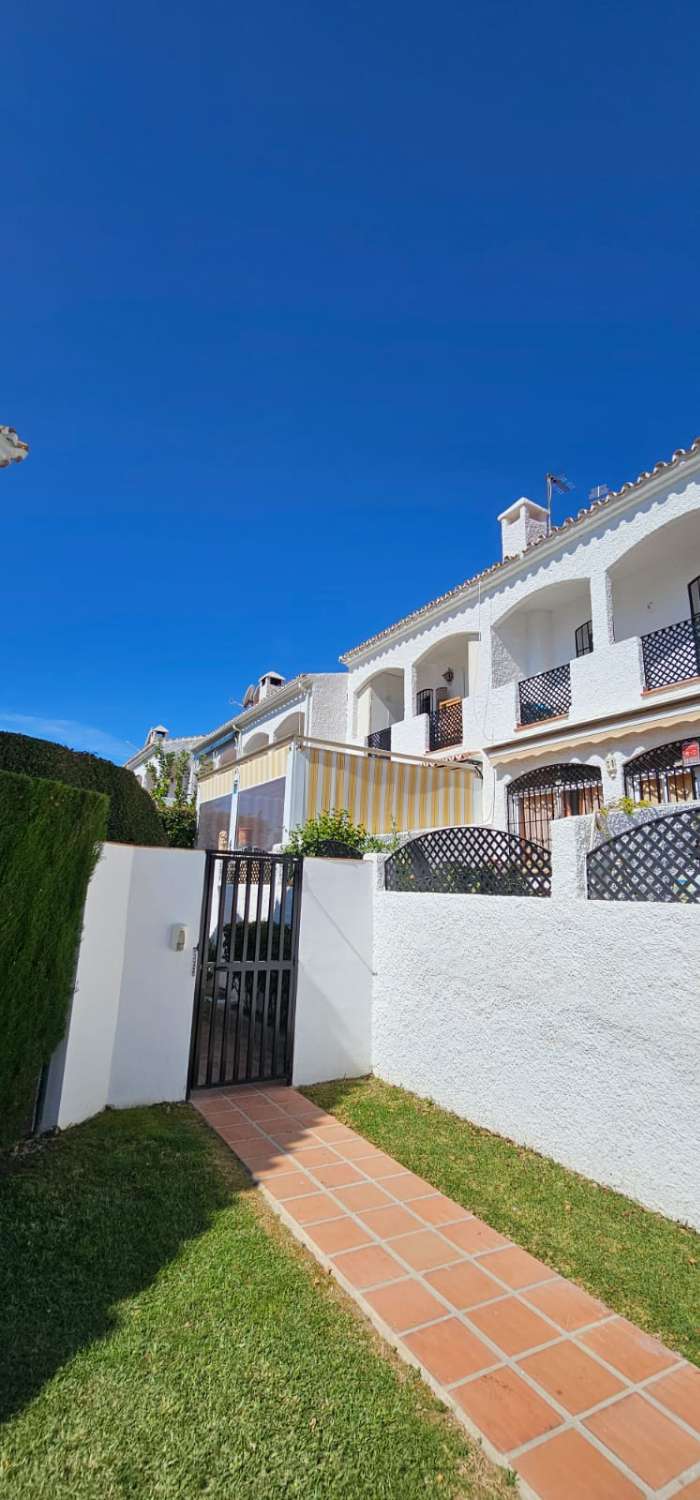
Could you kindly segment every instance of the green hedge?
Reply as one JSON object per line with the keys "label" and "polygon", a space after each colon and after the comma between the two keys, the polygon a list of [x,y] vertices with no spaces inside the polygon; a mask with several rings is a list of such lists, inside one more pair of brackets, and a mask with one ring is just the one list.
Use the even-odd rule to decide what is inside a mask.
{"label": "green hedge", "polygon": [[75,789],[57,782],[0,771],[0,1146],[16,1140],[28,1122],[39,1071],[62,1038],[73,985],[87,887],[107,825],[108,801],[105,795]]}
{"label": "green hedge", "polygon": [[152,846],[166,846],[167,838],[160,817],[151,797],[141,786],[132,772],[100,757],[84,752],[78,752],[51,742],[23,735],[0,732],[0,769],[62,782],[73,787],[104,793],[109,797],[109,812],[106,838],[111,841]]}
{"label": "green hedge", "polygon": [[197,829],[197,813],[195,807],[188,805],[179,807],[167,805],[159,809],[159,815],[170,847],[192,849],[195,845]]}

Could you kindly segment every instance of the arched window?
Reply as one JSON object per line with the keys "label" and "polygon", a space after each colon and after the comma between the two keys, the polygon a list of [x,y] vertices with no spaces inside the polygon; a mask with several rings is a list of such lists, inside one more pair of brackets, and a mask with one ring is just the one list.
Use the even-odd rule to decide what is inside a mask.
{"label": "arched window", "polygon": [[693,763],[698,745],[697,739],[667,743],[643,753],[628,762],[624,768],[625,794],[636,802],[649,801],[653,803],[678,802],[700,799],[700,766]]}
{"label": "arched window", "polygon": [[549,848],[551,822],[556,817],[576,816],[594,811],[602,805],[602,779],[600,768],[579,764],[561,764],[541,767],[514,780],[508,787],[508,826],[511,834]]}

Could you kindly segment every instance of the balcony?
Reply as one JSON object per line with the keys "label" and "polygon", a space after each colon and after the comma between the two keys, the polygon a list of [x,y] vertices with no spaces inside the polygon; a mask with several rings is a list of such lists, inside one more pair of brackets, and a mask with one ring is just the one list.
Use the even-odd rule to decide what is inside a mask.
{"label": "balcony", "polygon": [[645,685],[646,690],[657,689],[700,676],[700,614],[695,614],[691,617],[641,637]]}
{"label": "balcony", "polygon": [[391,726],[371,732],[366,738],[366,743],[368,748],[378,750],[391,751]]}
{"label": "balcony", "polygon": [[571,706],[571,664],[568,662],[560,666],[520,681],[518,685],[519,707],[519,724],[526,725],[548,720],[568,713]]}
{"label": "balcony", "polygon": [[433,750],[461,744],[463,739],[462,702],[460,697],[443,702],[437,710],[429,714],[429,750]]}

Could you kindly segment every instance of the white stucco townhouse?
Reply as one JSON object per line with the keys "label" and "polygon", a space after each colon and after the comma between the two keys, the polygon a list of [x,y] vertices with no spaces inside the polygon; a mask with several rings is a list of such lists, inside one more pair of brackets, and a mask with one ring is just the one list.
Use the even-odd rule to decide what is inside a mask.
{"label": "white stucco townhouse", "polygon": [[[125,762],[126,768],[132,770],[139,782],[146,790],[150,790],[157,765],[159,751],[163,750],[167,754],[184,752],[188,755],[187,792],[189,797],[195,789],[194,751],[200,740],[201,736],[171,737],[166,727],[161,724],[149,729],[144,745]],[[166,800],[171,803],[174,793],[173,788]]]}
{"label": "white stucco townhouse", "polygon": [[551,817],[582,812],[627,794],[635,800],[688,800],[700,793],[700,440],[551,529],[545,508],[524,497],[500,513],[502,560],[341,656],[349,672],[346,737],[349,742],[440,760],[478,756],[484,769],[482,820],[547,844]]}

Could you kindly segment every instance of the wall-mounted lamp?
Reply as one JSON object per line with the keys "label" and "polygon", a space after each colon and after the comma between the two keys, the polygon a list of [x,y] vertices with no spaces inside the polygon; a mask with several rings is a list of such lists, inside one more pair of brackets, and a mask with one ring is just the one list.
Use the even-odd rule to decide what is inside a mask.
{"label": "wall-mounted lamp", "polygon": [[615,756],[613,753],[609,753],[606,757],[605,762],[606,768],[610,776],[614,776],[617,771],[617,761]]}
{"label": "wall-mounted lamp", "polygon": [[454,674],[453,669],[449,668],[443,673],[443,680],[448,684],[452,683],[454,678]]}

